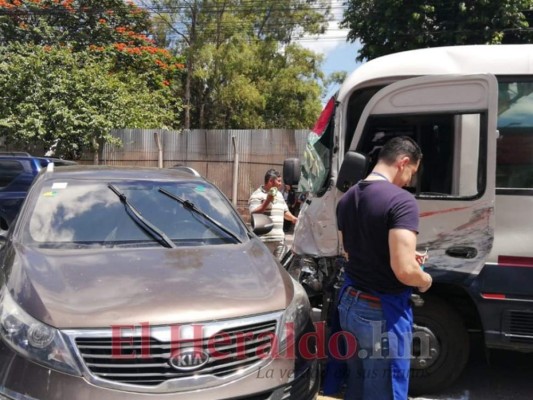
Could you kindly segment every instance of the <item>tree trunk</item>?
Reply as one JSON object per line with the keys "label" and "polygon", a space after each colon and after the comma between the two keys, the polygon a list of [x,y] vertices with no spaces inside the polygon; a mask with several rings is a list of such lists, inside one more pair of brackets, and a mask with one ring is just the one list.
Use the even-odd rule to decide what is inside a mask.
{"label": "tree trunk", "polygon": [[92,138],[93,156],[93,165],[99,165],[100,156],[99,151],[99,145],[97,140],[95,139],[97,138]]}
{"label": "tree trunk", "polygon": [[184,118],[184,129],[190,129],[190,122],[191,100],[191,85],[192,73],[193,69],[192,66],[191,55],[189,54],[187,61],[187,70],[185,86],[185,92],[184,96],[185,98],[184,113],[185,111]]}

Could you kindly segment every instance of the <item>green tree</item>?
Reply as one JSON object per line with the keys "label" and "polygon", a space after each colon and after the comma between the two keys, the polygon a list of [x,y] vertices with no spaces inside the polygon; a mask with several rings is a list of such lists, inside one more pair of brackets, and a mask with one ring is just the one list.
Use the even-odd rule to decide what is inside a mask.
{"label": "green tree", "polygon": [[135,127],[142,128],[158,128],[172,124],[173,114],[168,95],[170,88],[164,84],[157,91],[151,88],[144,77],[132,71],[113,71],[115,61],[110,57],[102,58],[102,54],[89,51],[73,52],[69,47],[52,47],[24,44],[14,44],[0,48],[0,134],[9,141],[26,143],[37,140],[50,144],[56,139],[60,139],[58,153],[71,157],[83,149],[94,151],[96,164],[103,142],[112,141],[110,130]]}
{"label": "green tree", "polygon": [[526,14],[533,7],[533,0],[436,0],[413,1],[391,0],[348,0],[341,27],[349,29],[348,39],[352,42],[360,40],[363,45],[356,60],[361,61],[400,51],[420,48],[450,45],[475,44],[525,43],[532,42],[533,33],[530,29]]}
{"label": "green tree", "polygon": [[324,78],[320,72],[321,56],[301,48],[292,43],[294,39],[308,33],[316,34],[323,32],[329,15],[329,2],[325,0],[266,0],[262,1],[214,0],[162,0],[150,2],[146,0],[140,2],[154,13],[156,29],[161,41],[172,44],[175,49],[186,56],[186,72],[184,76],[184,116],[183,123],[185,128],[254,128],[277,127],[298,128],[311,126],[319,112],[321,87],[316,80]]}
{"label": "green tree", "polygon": [[84,147],[97,152],[109,138],[110,129],[176,127],[181,111],[181,83],[184,66],[182,57],[172,55],[168,50],[155,46],[150,34],[151,21],[149,13],[131,2],[114,0],[0,0],[0,52],[4,74],[1,79],[3,108],[0,112],[3,136],[12,141],[24,141],[35,139],[50,143],[60,138],[58,151],[71,156]]}
{"label": "green tree", "polygon": [[315,122],[322,108],[321,101],[322,87],[318,82],[325,79],[320,69],[322,57],[309,50],[297,45],[292,44],[285,47],[283,53],[273,52],[271,56],[261,60],[261,65],[265,65],[271,59],[268,71],[264,71],[267,78],[264,82],[264,93],[266,100],[266,106],[264,112],[264,118],[267,127],[282,127],[298,129],[311,128]]}

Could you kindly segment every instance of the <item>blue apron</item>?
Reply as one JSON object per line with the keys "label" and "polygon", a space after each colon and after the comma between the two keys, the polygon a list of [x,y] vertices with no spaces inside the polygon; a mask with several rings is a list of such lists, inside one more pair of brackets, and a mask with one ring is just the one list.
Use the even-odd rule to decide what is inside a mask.
{"label": "blue apron", "polygon": [[[412,348],[410,345],[412,338],[413,315],[410,300],[412,289],[407,289],[400,294],[382,294],[374,292],[372,294],[380,298],[386,325],[387,332],[400,340],[397,341],[393,340],[389,341],[389,354],[399,355],[391,360],[392,391],[394,400],[406,400],[408,396],[409,375],[410,367],[410,354],[404,354],[403,350]],[[347,376],[347,367],[346,363],[329,355],[327,360],[323,390],[324,395],[330,395],[339,393]],[[334,313],[331,319],[331,334],[341,331],[338,309],[336,307]],[[356,286],[345,273],[345,279],[344,284],[339,293],[337,304],[348,286]],[[402,346],[402,339],[410,341],[408,346]],[[341,352],[346,349],[340,349]],[[400,348],[396,348],[398,344]]]}

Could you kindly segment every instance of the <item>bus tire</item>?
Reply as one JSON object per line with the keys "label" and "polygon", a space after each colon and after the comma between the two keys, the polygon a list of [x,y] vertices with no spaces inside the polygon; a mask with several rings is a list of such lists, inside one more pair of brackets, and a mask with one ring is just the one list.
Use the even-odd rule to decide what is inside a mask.
{"label": "bus tire", "polygon": [[[456,311],[438,297],[424,296],[425,302],[423,306],[414,308],[413,353],[414,357],[411,362],[410,394],[416,395],[439,391],[453,383],[459,376],[465,367],[468,360],[470,347],[469,337],[463,321]],[[429,341],[422,345],[423,340]]]}

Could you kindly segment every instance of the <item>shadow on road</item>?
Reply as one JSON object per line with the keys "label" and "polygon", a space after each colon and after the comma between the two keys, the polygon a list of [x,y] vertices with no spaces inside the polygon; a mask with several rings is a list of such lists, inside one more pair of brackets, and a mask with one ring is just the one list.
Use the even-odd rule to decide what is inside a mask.
{"label": "shadow on road", "polygon": [[[440,392],[417,397],[411,397],[409,400],[533,400],[533,353],[527,354],[509,351],[497,350],[485,351],[480,335],[473,335],[471,342],[471,352],[467,366],[457,381],[447,389]],[[334,399],[342,399],[342,396],[332,397],[319,396],[319,400]]]}
{"label": "shadow on road", "polygon": [[474,335],[471,341],[471,354],[466,368],[458,380],[448,389],[440,393],[417,397],[412,399],[420,400],[424,399],[447,400],[528,400],[533,399],[533,353],[527,354],[509,351],[495,350],[485,351],[480,335]]}

